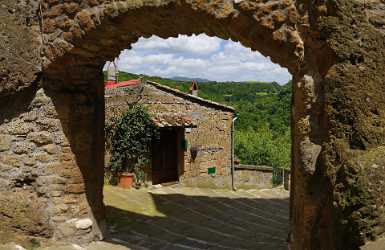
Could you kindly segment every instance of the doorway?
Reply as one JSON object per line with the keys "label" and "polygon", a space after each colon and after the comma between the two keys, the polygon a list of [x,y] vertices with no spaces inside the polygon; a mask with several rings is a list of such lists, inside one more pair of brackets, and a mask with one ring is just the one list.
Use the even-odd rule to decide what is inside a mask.
{"label": "doorway", "polygon": [[180,151],[181,149],[179,141],[179,134],[181,128],[175,127],[169,127],[165,128],[161,128],[159,138],[153,142],[152,153],[152,182],[154,185],[157,184],[179,181],[179,170],[180,155],[181,157]]}

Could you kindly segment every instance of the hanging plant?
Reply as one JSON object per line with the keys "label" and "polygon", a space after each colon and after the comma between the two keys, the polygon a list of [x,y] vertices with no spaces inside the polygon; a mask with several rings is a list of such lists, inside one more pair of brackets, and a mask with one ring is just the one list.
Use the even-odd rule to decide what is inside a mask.
{"label": "hanging plant", "polygon": [[114,119],[110,123],[106,124],[106,144],[111,153],[111,158],[108,170],[114,177],[124,172],[135,173],[135,183],[139,184],[145,181],[146,177],[146,168],[148,168],[150,164],[151,154],[151,146],[153,139],[159,138],[159,133],[157,128],[151,119],[146,109],[142,105],[136,104],[127,109],[129,110],[121,116]]}

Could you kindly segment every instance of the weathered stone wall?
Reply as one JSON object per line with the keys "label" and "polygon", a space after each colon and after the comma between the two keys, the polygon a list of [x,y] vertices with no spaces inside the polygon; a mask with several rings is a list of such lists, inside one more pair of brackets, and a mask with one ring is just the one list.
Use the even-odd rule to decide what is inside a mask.
{"label": "weathered stone wall", "polygon": [[[42,3],[44,37],[46,42],[44,57],[45,66],[55,67],[56,63],[48,65],[64,55],[68,59],[72,57],[94,59],[92,63],[99,64],[116,56],[122,48],[127,48],[141,36],[148,37],[154,34],[163,37],[172,37],[182,34],[204,33],[217,36],[226,39],[231,38],[242,43],[246,46],[270,56],[273,60],[296,71],[299,62],[303,56],[303,44],[296,29],[295,25],[299,17],[293,0],[274,1],[241,1],[237,3],[230,1],[203,1],[199,0],[183,1],[166,0],[162,1],[116,1],[112,0],[80,1],[55,1],[49,0]],[[103,32],[102,40],[99,32]],[[108,50],[102,49],[108,46]]]}
{"label": "weathered stone wall", "polygon": [[242,189],[251,189],[260,188],[258,189],[273,188],[273,168],[269,167],[259,166],[255,166],[251,167],[246,165],[239,165],[235,167],[235,177],[234,175],[235,183],[235,187]]}
{"label": "weathered stone wall", "polygon": [[[240,167],[236,167],[234,173],[234,185],[235,189],[264,189],[273,188],[272,177],[273,179],[273,169],[259,168],[257,167],[253,169],[248,169]],[[207,178],[199,176],[185,179],[183,184],[186,186],[198,187],[207,188],[219,187],[223,188],[232,189],[232,182],[230,174],[231,174],[230,169],[228,175],[217,176],[214,178]]]}
{"label": "weathered stone wall", "polygon": [[[184,136],[187,140],[188,146],[184,153],[184,162],[179,170],[180,182],[188,185],[199,186],[207,186],[207,183],[212,183],[211,187],[227,187],[229,183],[229,172],[231,157],[231,124],[233,115],[232,111],[227,109],[223,110],[219,108],[199,100],[194,101],[195,97],[183,98],[183,94],[176,95],[171,92],[157,87],[150,83],[146,83],[143,87],[138,86],[117,88],[106,91],[106,122],[110,122],[112,117],[116,117],[127,111],[129,104],[138,103],[143,104],[148,110],[150,114],[161,115],[162,114],[177,118],[183,116],[191,118],[194,125],[190,132],[185,132]],[[216,167],[216,176],[225,176],[224,180],[220,182],[215,182],[215,176],[209,176],[208,171],[208,167]],[[191,156],[191,147],[197,148],[198,152],[195,160]]]}
{"label": "weathered stone wall", "polygon": [[[9,235],[13,232],[23,233],[27,235],[49,237],[62,240],[69,239],[79,242],[87,242],[94,239],[94,235],[99,229],[94,220],[90,205],[90,198],[86,192],[87,179],[93,178],[82,166],[75,153],[73,135],[68,135],[69,122],[71,113],[71,105],[64,99],[72,97],[61,94],[60,97],[48,94],[41,88],[31,87],[23,90],[25,99],[12,104],[24,109],[19,113],[8,112],[16,109],[4,110],[14,106],[2,107],[0,130],[0,217],[0,224],[1,228],[0,237],[1,242],[14,240]],[[86,138],[77,138],[86,144]],[[61,99],[60,103],[55,103],[56,99]]]}
{"label": "weathered stone wall", "polygon": [[[100,164],[96,161],[103,162],[101,156],[103,132],[103,125],[102,112],[97,111],[102,109],[100,94],[102,85],[99,77],[105,61],[114,59],[122,49],[127,48],[141,36],[148,37],[152,35],[157,35],[161,37],[175,37],[180,34],[188,35],[202,33],[227,39],[231,38],[251,48],[271,57],[273,61],[279,63],[294,72],[298,70],[299,64],[303,58],[304,48],[295,25],[298,15],[293,1],[256,2],[244,1],[236,4],[230,1],[214,1],[208,2],[199,0],[189,1],[104,1],[100,0],[92,1],[42,1],[41,12],[42,35],[44,44],[43,48],[42,59],[45,86],[58,92],[66,91],[75,97],[84,93],[89,93],[93,96],[93,89],[97,89],[96,96],[90,103],[96,108],[95,112],[90,118],[89,128],[72,126],[70,134],[77,132],[89,135],[93,126],[94,138],[99,138],[89,144],[90,149],[87,154],[75,152],[76,157],[83,162],[92,161],[98,170],[95,174],[100,171]],[[98,199],[97,206],[101,204],[101,196],[102,183],[98,181],[92,185],[97,192],[91,192]],[[82,116],[82,110],[72,110],[74,119],[70,120],[76,125],[76,119]],[[99,213],[94,215],[101,218],[104,214]],[[85,148],[87,143],[82,144]]]}
{"label": "weathered stone wall", "polygon": [[[40,15],[42,10],[39,5],[39,1],[8,1],[0,1],[0,17],[1,21],[0,27],[0,242],[23,240],[21,236],[30,237],[51,237],[55,239],[68,239],[79,242],[84,242],[96,239],[100,234],[99,225],[103,217],[102,192],[100,183],[98,189],[98,176],[103,175],[103,162],[97,171],[98,157],[88,157],[95,132],[82,131],[82,127],[92,127],[93,114],[87,113],[87,106],[95,103],[85,101],[84,93],[55,91],[47,86],[48,82],[42,71],[43,59],[42,55],[44,42],[41,30],[42,21]],[[75,126],[80,132],[74,131]],[[87,172],[86,164],[90,168]],[[79,159],[81,154],[84,160]],[[95,218],[94,213],[100,216]],[[76,113],[82,116],[76,117]]]}
{"label": "weathered stone wall", "polygon": [[384,61],[385,45],[384,12],[385,6],[383,1],[343,1],[321,1],[297,3],[299,13],[303,16],[299,29],[305,45],[305,62],[302,67],[303,77],[295,76],[294,96],[293,139],[294,147],[291,198],[291,220],[292,233],[291,244],[294,249],[302,249],[304,245],[312,249],[356,249],[367,240],[372,240],[384,234],[384,201],[378,192],[385,187],[381,180],[384,174],[381,161],[384,142],[384,98],[382,94],[384,86]]}
{"label": "weathered stone wall", "polygon": [[[204,33],[226,39],[230,38],[271,57],[273,61],[290,70],[294,77],[293,118],[293,163],[291,197],[291,229],[290,242],[292,249],[355,249],[364,242],[384,234],[384,201],[382,197],[383,181],[384,130],[385,98],[383,94],[385,65],[384,60],[384,0],[333,0],[297,1],[285,0],[205,1],[199,0],[177,1],[117,1],[87,0],[71,1],[51,0],[43,1],[40,9],[38,1],[2,0],[0,12],[2,23],[0,33],[0,90],[1,114],[8,114],[9,118],[0,120],[0,126],[4,126],[14,118],[21,119],[23,114],[27,113],[36,91],[29,92],[25,89],[42,87],[46,90],[67,94],[68,102],[60,103],[60,98],[52,98],[56,108],[72,106],[67,133],[62,132],[71,138],[69,146],[77,161],[71,163],[71,168],[89,169],[85,172],[87,201],[96,216],[102,218],[102,182],[99,178],[103,176],[103,125],[104,117],[101,70],[105,61],[114,58],[123,48],[127,48],[141,36],[173,37],[182,34]],[[30,143],[28,136],[16,138],[19,143]],[[77,107],[79,102],[86,106],[85,110]],[[50,223],[55,233],[58,228]],[[2,167],[1,173],[9,171]]]}
{"label": "weathered stone wall", "polygon": [[40,30],[39,21],[37,14],[39,10],[39,1],[34,1],[0,0],[1,7],[0,10],[0,17],[1,21],[0,28],[0,97],[35,84],[40,80],[42,68],[41,57],[42,45],[41,41],[42,37]]}

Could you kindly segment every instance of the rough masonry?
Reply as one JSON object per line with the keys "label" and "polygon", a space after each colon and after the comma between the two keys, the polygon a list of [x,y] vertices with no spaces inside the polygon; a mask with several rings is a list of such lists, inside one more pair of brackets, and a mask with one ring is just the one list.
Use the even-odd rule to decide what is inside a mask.
{"label": "rough masonry", "polygon": [[[127,1],[91,0],[0,0],[0,51],[0,234],[33,235],[86,242],[101,237],[104,221],[102,196],[103,176],[104,100],[102,68],[106,60],[111,60],[140,37],[155,35],[166,38],[184,34],[188,35],[201,33],[241,42],[245,46],[262,53],[289,70],[293,76],[293,163],[292,170],[290,244],[292,249],[356,249],[366,242],[382,236],[385,230],[383,189],[385,144],[385,97],[384,93],[385,65],[385,4],[383,0],[269,0],[245,0],[241,1],[219,0],[204,1],[200,0]],[[29,216],[32,211],[41,211],[37,217]]]}
{"label": "rough masonry", "polygon": [[[176,147],[175,154],[178,178],[173,180],[188,186],[219,188],[227,188],[231,187],[230,169],[231,163],[231,128],[235,110],[231,107],[223,105],[203,99],[157,83],[148,81],[144,81],[134,85],[109,89],[105,90],[106,123],[111,122],[113,118],[117,118],[126,112],[131,107],[128,105],[141,104],[146,108],[155,124],[160,130],[170,130],[175,132],[177,136],[176,141],[167,141],[167,138],[163,138],[167,144],[172,144]],[[156,163],[156,157],[162,152],[154,152],[161,149],[153,149],[153,167],[157,168],[156,164],[163,165],[161,162]],[[212,176],[207,172],[210,167],[215,167],[216,171]],[[151,171],[149,174],[149,181],[156,181],[151,178]],[[106,165],[110,159],[106,156]],[[108,149],[106,155],[109,156]]]}

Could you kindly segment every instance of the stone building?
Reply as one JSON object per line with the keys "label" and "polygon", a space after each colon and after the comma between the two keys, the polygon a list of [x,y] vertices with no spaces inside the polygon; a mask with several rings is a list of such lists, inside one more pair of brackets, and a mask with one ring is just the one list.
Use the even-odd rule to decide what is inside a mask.
{"label": "stone building", "polygon": [[[169,182],[179,182],[184,185],[206,187],[231,187],[231,140],[232,136],[231,127],[235,109],[231,107],[203,99],[196,96],[196,89],[193,94],[187,94],[175,89],[150,81],[138,81],[134,80],[113,85],[106,85],[105,101],[106,105],[106,123],[114,116],[119,115],[126,111],[129,104],[139,103],[144,105],[148,110],[153,121],[160,130],[160,139],[154,142],[152,149],[152,172],[149,176],[153,184],[157,184]],[[108,151],[107,156],[106,163],[108,163]]]}

